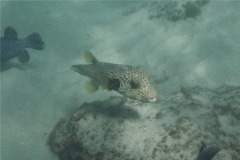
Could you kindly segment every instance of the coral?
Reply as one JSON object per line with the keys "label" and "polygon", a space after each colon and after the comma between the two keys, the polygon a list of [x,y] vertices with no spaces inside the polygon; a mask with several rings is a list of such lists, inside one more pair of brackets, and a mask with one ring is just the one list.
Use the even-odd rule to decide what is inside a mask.
{"label": "coral", "polygon": [[149,19],[153,19],[166,18],[167,20],[175,22],[181,20],[185,20],[189,18],[195,18],[201,15],[202,9],[205,6],[211,1],[209,0],[197,0],[195,1],[162,1],[146,2],[134,8],[132,8],[128,11],[124,13],[124,15],[128,15],[138,11],[142,9],[144,9],[148,11]]}
{"label": "coral", "polygon": [[[179,159],[193,160],[200,157],[211,157],[217,155],[212,159],[225,160],[235,160],[240,159],[240,125],[240,118],[240,87],[237,87],[225,85],[215,89],[211,89],[196,87],[186,88],[182,87],[180,91],[167,96],[160,96],[157,103],[145,103],[118,97],[113,97],[104,101],[98,101],[90,103],[86,103],[79,107],[68,119],[60,120],[50,135],[48,140],[48,144],[52,152],[59,156],[59,160],[79,160],[83,159],[94,160],[116,160],[120,159],[147,160],[157,160],[162,159],[181,160]],[[202,147],[203,141],[208,146],[206,150]]]}

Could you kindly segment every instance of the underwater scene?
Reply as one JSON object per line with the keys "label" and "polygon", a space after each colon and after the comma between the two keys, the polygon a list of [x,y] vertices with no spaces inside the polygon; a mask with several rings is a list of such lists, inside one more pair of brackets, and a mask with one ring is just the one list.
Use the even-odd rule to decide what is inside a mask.
{"label": "underwater scene", "polygon": [[240,1],[195,0],[167,1],[64,1],[9,1],[0,1],[1,11],[1,50],[0,54],[1,62],[0,104],[1,108],[1,143],[0,152],[1,160],[137,160],[240,160],[240,5]]}

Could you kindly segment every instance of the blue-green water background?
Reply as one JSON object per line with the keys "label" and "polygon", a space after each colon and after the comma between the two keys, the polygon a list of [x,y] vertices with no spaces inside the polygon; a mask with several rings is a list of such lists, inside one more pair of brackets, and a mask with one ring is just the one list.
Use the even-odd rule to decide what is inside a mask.
{"label": "blue-green water background", "polygon": [[139,65],[156,80],[165,82],[156,86],[160,96],[179,90],[180,86],[198,86],[212,88],[217,87],[223,84],[240,86],[240,18],[240,1],[211,1],[199,9],[201,14],[194,17],[183,17],[173,21],[169,17],[176,9],[170,4],[175,2],[160,1],[158,5],[154,2],[98,1],[53,1],[49,2],[45,1],[1,1],[1,38],[5,29],[8,25],[14,27],[18,33],[18,38],[23,38],[33,32],[39,33],[45,43],[45,50],[39,51],[28,49],[32,60],[27,64],[22,64],[15,58],[2,66],[1,77],[1,156],[2,160],[54,159],[46,145],[47,136],[59,119],[70,114],[76,108],[85,102],[107,99],[111,96],[119,96],[116,92],[99,91],[90,95],[84,89],[84,82],[86,78],[79,75],[69,69],[72,64],[85,63],[81,53],[86,49],[91,50],[98,59],[106,62]]}

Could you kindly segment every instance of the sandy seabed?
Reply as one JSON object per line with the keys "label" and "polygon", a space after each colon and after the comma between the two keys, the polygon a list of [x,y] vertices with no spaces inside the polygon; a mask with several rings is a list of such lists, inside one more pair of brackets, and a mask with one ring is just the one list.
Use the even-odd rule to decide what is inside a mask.
{"label": "sandy seabed", "polygon": [[[205,4],[188,4],[173,2],[167,3],[161,2],[150,2],[94,1],[90,2],[84,1],[63,1],[59,2],[53,1],[1,1],[1,37],[3,36],[4,30],[8,25],[16,29],[19,38],[23,38],[33,32],[39,33],[45,43],[45,49],[41,51],[28,49],[31,58],[29,64],[21,64],[17,59],[13,59],[1,65],[1,158],[5,160],[52,159],[58,158],[50,152],[47,142],[48,136],[60,118],[69,117],[80,106],[84,103],[99,100],[103,101],[112,96],[121,96],[115,92],[101,91],[90,94],[84,90],[84,83],[88,79],[70,70],[70,66],[74,64],[85,63],[82,53],[85,49],[89,50],[101,61],[134,65],[140,65],[151,77],[159,95],[159,100],[181,90],[181,88],[198,86],[209,89],[216,89],[223,85],[239,87],[240,83],[240,50],[239,46],[240,42],[240,29],[239,11],[240,3],[236,1],[225,2],[221,1],[210,1]],[[146,112],[154,111],[149,108]]]}

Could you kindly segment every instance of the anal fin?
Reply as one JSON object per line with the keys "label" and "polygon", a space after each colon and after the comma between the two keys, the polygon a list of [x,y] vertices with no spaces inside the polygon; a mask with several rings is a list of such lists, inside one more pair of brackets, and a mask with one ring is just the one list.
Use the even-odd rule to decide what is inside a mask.
{"label": "anal fin", "polygon": [[22,50],[18,52],[17,56],[18,60],[22,63],[27,63],[30,59],[30,57],[27,51],[26,50]]}
{"label": "anal fin", "polygon": [[91,93],[97,91],[99,89],[99,85],[95,82],[91,80],[87,80],[89,81],[86,81],[85,88],[87,91]]}

